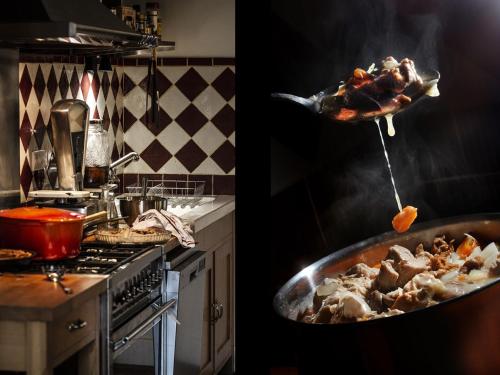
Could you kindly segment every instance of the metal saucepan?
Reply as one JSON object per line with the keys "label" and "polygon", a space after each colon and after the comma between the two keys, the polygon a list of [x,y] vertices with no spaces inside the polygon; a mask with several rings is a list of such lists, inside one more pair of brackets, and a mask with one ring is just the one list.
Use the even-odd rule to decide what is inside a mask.
{"label": "metal saucepan", "polygon": [[126,222],[131,227],[137,216],[151,209],[162,210],[160,209],[167,210],[168,199],[165,197],[153,196],[131,195],[122,195],[115,198],[119,201],[120,212],[122,216],[127,217]]}
{"label": "metal saucepan", "polygon": [[413,250],[421,242],[428,248],[435,236],[444,234],[449,238],[462,239],[465,233],[473,234],[483,245],[491,241],[500,241],[500,212],[445,219],[414,225],[412,231],[402,235],[393,232],[383,234],[347,247],[317,261],[293,277],[279,290],[274,299],[274,308],[297,337],[296,343],[300,374],[316,374],[327,365],[333,368],[348,368],[351,373],[362,374],[443,373],[484,374],[497,372],[500,367],[500,322],[498,318],[500,310],[500,284],[499,280],[464,296],[449,300],[430,307],[396,316],[356,323],[336,324],[309,324],[296,321],[297,313],[311,304],[315,288],[327,277],[346,270],[356,263],[363,262],[371,266],[376,264],[385,257],[390,246],[399,244]]}

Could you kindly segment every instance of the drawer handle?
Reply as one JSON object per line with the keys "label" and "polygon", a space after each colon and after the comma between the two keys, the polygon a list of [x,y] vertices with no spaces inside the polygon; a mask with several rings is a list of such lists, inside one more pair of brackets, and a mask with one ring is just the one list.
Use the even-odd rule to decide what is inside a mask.
{"label": "drawer handle", "polygon": [[217,321],[220,317],[220,304],[219,304],[216,299],[215,303],[212,304],[212,309],[213,309],[211,322],[213,323],[217,322]]}
{"label": "drawer handle", "polygon": [[87,326],[87,322],[83,320],[79,319],[75,321],[69,324],[68,324],[67,328],[69,332],[74,331],[80,329],[81,329]]}
{"label": "drawer handle", "polygon": [[222,304],[217,305],[219,306],[219,314],[218,319],[222,318],[223,317],[224,309]]}

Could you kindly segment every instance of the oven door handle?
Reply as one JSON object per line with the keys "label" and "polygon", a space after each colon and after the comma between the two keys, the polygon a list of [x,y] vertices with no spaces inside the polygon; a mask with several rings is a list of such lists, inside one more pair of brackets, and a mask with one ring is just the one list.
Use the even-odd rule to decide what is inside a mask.
{"label": "oven door handle", "polygon": [[132,340],[138,335],[143,332],[147,328],[148,328],[150,324],[169,309],[175,305],[177,301],[173,298],[168,301],[160,307],[158,311],[157,311],[143,322],[136,328],[131,332],[117,341],[112,342],[113,351],[116,351]]}

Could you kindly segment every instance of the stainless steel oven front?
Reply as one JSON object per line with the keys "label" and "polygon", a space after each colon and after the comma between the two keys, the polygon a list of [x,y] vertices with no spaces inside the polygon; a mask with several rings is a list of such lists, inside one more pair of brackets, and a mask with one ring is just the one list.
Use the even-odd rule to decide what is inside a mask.
{"label": "stainless steel oven front", "polygon": [[177,273],[165,271],[165,255],[161,246],[156,246],[119,269],[109,277],[108,294],[103,296],[101,302],[101,375],[126,375],[130,374],[159,375],[166,374],[167,364],[167,319],[175,319],[177,308],[177,303],[179,279]]}

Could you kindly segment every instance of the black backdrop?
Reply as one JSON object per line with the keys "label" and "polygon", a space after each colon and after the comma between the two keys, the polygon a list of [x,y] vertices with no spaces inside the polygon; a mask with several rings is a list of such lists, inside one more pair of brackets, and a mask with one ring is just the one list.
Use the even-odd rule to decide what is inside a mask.
{"label": "black backdrop", "polygon": [[[414,58],[417,68],[435,68],[441,73],[440,97],[425,99],[410,110],[394,117],[396,134],[393,138],[385,137],[394,175],[403,205],[410,204],[419,208],[418,221],[469,213],[500,211],[500,160],[498,151],[500,143],[500,2],[493,0],[400,0],[298,1],[272,0],[270,9],[269,54],[265,66],[270,92],[286,92],[307,97],[346,78],[354,67],[368,67],[371,63],[389,55]],[[295,362],[293,338],[271,308],[272,298],[280,286],[305,266],[337,249],[366,238],[391,230],[390,222],[397,209],[377,130],[374,124],[339,125],[317,118],[296,105],[269,101],[270,114],[262,118],[271,136],[271,188],[272,234],[269,248],[271,272],[267,290],[266,318],[275,332],[268,339],[272,349],[270,366],[293,366]]]}

